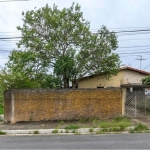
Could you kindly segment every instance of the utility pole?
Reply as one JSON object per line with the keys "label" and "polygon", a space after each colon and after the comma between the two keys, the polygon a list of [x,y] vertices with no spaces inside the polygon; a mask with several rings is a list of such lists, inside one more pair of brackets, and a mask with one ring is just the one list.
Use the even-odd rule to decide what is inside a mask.
{"label": "utility pole", "polygon": [[137,57],[140,57],[134,60],[140,60],[140,69],[141,71],[142,64],[142,60],[146,60],[147,59],[143,59],[142,56],[143,55],[137,55]]}

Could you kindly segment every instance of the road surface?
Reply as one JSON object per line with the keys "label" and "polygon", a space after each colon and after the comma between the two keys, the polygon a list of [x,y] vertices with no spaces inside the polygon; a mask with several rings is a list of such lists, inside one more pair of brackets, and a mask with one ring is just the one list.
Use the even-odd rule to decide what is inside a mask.
{"label": "road surface", "polygon": [[60,135],[40,136],[41,135],[35,136],[0,136],[0,149],[150,149],[150,134],[146,133],[148,134],[113,134],[101,135],[103,134],[97,135]]}

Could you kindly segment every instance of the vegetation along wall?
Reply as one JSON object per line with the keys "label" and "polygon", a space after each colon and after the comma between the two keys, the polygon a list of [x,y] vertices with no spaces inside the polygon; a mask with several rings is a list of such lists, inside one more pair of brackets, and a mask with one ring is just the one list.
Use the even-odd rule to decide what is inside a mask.
{"label": "vegetation along wall", "polygon": [[50,121],[57,120],[75,120],[83,118],[95,117],[100,118],[111,118],[122,114],[122,96],[121,89],[117,88],[118,89],[92,89],[60,90],[13,90],[5,91],[4,98],[4,120],[7,122],[11,122],[13,123],[23,121],[33,121],[52,120]]}

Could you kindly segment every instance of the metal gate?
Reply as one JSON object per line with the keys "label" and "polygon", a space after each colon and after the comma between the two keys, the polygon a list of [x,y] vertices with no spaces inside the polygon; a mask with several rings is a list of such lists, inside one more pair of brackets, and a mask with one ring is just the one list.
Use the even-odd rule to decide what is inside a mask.
{"label": "metal gate", "polygon": [[141,88],[135,87],[137,88],[133,88],[129,87],[131,88],[126,88],[126,95],[125,108],[125,112],[126,116],[131,117],[142,117],[150,115],[150,95],[146,95],[145,92],[145,88]]}

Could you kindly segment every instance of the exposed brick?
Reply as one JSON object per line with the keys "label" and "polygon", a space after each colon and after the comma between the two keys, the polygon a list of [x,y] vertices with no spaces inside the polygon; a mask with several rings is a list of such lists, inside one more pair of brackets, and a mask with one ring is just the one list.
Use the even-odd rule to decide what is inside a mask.
{"label": "exposed brick", "polygon": [[[92,117],[103,118],[111,118],[122,114],[122,96],[121,89],[116,89],[110,90],[112,89],[77,89],[73,90],[10,90],[5,92],[4,99],[4,117],[5,121],[15,122],[24,121],[31,121],[54,120],[76,120],[82,118],[88,118]],[[12,107],[13,103],[12,96],[13,94],[14,100],[14,106]],[[15,112],[13,112],[12,108],[13,108]]]}

